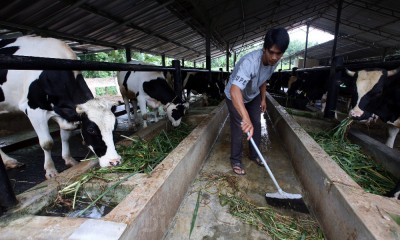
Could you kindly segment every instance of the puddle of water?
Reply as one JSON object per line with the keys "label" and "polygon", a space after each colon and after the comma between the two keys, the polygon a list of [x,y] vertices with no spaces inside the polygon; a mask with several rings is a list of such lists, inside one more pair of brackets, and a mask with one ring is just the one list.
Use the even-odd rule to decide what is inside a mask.
{"label": "puddle of water", "polygon": [[[44,216],[70,217],[78,218],[76,217],[98,219],[104,216],[110,212],[118,203],[112,203],[102,202],[90,208],[86,209],[91,203],[90,199],[86,198],[81,198],[76,202],[74,210],[72,207],[72,201],[69,199],[62,199],[58,198],[54,204],[44,208],[38,213],[35,215]],[[86,210],[83,212],[81,211]]]}

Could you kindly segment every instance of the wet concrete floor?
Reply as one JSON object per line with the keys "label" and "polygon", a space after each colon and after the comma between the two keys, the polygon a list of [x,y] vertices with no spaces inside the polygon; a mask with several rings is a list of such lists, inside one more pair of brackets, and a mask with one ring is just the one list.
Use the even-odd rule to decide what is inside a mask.
{"label": "wet concrete floor", "polygon": [[[227,193],[231,191],[239,191],[242,198],[245,199],[258,207],[268,206],[265,199],[265,193],[270,192],[277,192],[265,168],[260,166],[248,159],[248,143],[243,136],[244,155],[242,161],[245,165],[246,175],[242,176],[237,175],[232,171],[229,158],[230,154],[230,138],[229,117],[228,117],[221,131],[202,168],[190,188],[174,220],[173,224],[164,239],[166,240],[185,239],[189,239],[191,223],[200,190],[201,192],[199,199],[200,203],[194,227],[191,234],[190,239],[272,239],[265,232],[259,231],[256,227],[243,223],[237,218],[230,214],[227,207],[221,206],[218,195],[222,193]],[[301,193],[301,186],[296,177],[289,158],[268,116],[265,114],[266,118],[262,127],[262,141],[260,150],[267,161],[279,184],[284,191],[292,193]],[[301,215],[304,217],[309,217],[309,215],[297,213],[291,210],[276,209],[278,212],[289,215]],[[228,184],[220,182],[227,180]]]}

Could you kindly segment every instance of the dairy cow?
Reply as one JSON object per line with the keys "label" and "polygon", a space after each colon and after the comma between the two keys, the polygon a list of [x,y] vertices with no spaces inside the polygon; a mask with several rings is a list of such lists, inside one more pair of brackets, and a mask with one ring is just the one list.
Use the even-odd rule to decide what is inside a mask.
{"label": "dairy cow", "polygon": [[[94,98],[80,72],[76,71],[30,70],[14,70],[0,69],[0,110],[9,112],[22,111],[27,115],[38,137],[40,145],[44,152],[44,168],[46,172],[46,178],[52,178],[58,174],[51,156],[53,141],[49,131],[48,120],[52,119],[56,121],[60,127],[60,132],[62,144],[62,156],[68,166],[76,165],[77,161],[71,156],[68,141],[72,130],[80,128],[83,141],[97,156],[102,167],[112,166],[120,164],[122,158],[116,152],[112,135],[116,121],[113,111],[115,107],[109,102]],[[16,39],[0,40],[0,53],[3,54],[68,59],[77,59],[75,53],[62,41],[51,38],[29,37],[25,36]],[[6,168],[13,168],[22,165],[15,159],[10,157],[0,150],[0,153]]]}
{"label": "dairy cow", "polygon": [[[128,123],[131,127],[135,125],[136,111],[136,100],[138,102],[143,119],[143,127],[147,127],[147,106],[154,109],[158,109],[158,107],[163,106],[164,110],[173,126],[179,126],[188,104],[182,101],[181,97],[176,95],[173,90],[168,84],[162,71],[153,71],[149,72],[143,71],[120,71],[117,76],[120,91],[124,101],[127,113],[130,113],[130,109],[129,104],[130,100],[134,101],[134,119],[132,123],[130,114],[128,114]],[[138,61],[132,61],[128,64],[135,64],[148,65],[150,64]]]}
{"label": "dairy cow", "polygon": [[395,187],[390,191],[385,194],[385,196],[390,197],[394,197],[396,199],[400,200],[400,181],[398,181]]}
{"label": "dairy cow", "polygon": [[[329,81],[330,69],[318,69],[320,70],[304,71],[297,71],[295,77],[292,76],[289,81],[287,94],[291,99],[295,99],[295,107],[301,109],[305,109],[307,104],[310,106],[314,106],[320,108],[322,112],[324,111],[327,95]],[[348,111],[350,104],[349,100],[353,91],[352,80],[346,73],[342,72],[336,74],[339,75],[338,79],[335,79],[335,86],[337,90],[338,95],[338,99],[345,105],[346,111]],[[315,104],[318,102],[322,102],[321,106]]]}
{"label": "dairy cow", "polygon": [[[186,89],[186,98],[189,102],[191,93],[196,94],[202,94],[203,99],[205,105],[209,105],[208,98],[217,100],[221,100],[222,98],[219,87],[217,83],[218,76],[214,74],[213,78],[214,76],[215,81],[212,80],[211,83],[208,79],[208,74],[210,73],[204,72],[183,72],[182,75],[183,89]],[[222,80],[219,84],[224,87]]]}
{"label": "dairy cow", "polygon": [[388,124],[389,136],[386,142],[386,146],[393,148],[395,139],[400,127],[400,82],[399,75],[400,68],[388,71],[384,69],[375,69],[352,71],[346,69],[346,73],[356,79],[352,102],[352,108],[349,113],[349,116],[356,120],[368,123],[380,119]]}
{"label": "dairy cow", "polygon": [[[226,82],[229,77],[228,73],[220,71],[221,72],[211,72],[212,81],[208,81],[208,72],[195,72],[181,71],[182,85],[182,89],[187,91],[185,96],[183,93],[182,98],[186,99],[187,102],[189,102],[192,93],[196,95],[198,94],[202,94],[204,105],[209,105],[209,98],[214,100],[221,101],[224,97],[224,90]],[[169,85],[173,88],[174,82],[174,78],[172,73],[167,71],[164,74]]]}

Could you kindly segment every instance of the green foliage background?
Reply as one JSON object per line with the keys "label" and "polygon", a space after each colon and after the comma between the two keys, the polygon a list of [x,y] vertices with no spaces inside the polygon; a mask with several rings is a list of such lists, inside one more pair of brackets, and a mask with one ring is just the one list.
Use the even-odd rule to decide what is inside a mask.
{"label": "green foliage background", "polygon": [[[126,62],[125,51],[124,49],[120,50],[116,50],[108,52],[102,52],[89,54],[85,54],[79,55],[80,60],[92,61],[107,62],[118,63],[122,63]],[[294,40],[290,42],[288,49],[283,56],[282,69],[289,69],[289,61],[284,59],[284,58],[296,52],[303,50],[305,46],[305,42],[298,40]],[[146,53],[136,52],[132,52],[132,59],[133,59],[161,66],[162,64],[161,56],[158,56]],[[116,71],[84,71],[83,74],[85,78],[99,78],[112,77],[116,75]],[[211,66],[212,70],[219,70],[221,67],[225,72],[226,68],[226,56],[216,58],[211,59]],[[262,48],[262,43],[258,43],[251,46],[246,47],[236,53],[236,62],[244,55],[253,50]],[[229,70],[232,70],[234,65],[234,60],[233,53],[229,59]],[[194,63],[189,61],[185,61],[184,64],[185,67],[194,67]],[[171,66],[173,58],[166,57],[166,66]],[[206,63],[196,63],[196,67],[204,68]],[[309,42],[308,46],[310,47],[317,44],[315,43]],[[292,59],[293,64],[294,59]]]}

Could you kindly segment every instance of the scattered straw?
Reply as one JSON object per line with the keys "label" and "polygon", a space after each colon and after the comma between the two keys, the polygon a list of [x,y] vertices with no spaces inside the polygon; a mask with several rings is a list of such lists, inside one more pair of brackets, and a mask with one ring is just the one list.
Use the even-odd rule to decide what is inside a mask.
{"label": "scattered straw", "polygon": [[[195,191],[206,192],[210,194],[217,194],[220,202],[221,206],[227,206],[229,211],[233,216],[237,217],[244,223],[257,227],[259,231],[265,232],[274,239],[288,239],[286,240],[308,239],[313,240],[324,239],[323,233],[318,224],[310,215],[298,214],[291,216],[282,214],[268,206],[257,206],[246,199],[250,198],[246,194],[246,190],[239,187],[238,181],[238,177],[222,173],[216,173],[208,174],[202,173],[200,180],[205,182],[202,188]],[[211,192],[210,188],[217,189]]]}

